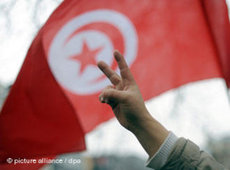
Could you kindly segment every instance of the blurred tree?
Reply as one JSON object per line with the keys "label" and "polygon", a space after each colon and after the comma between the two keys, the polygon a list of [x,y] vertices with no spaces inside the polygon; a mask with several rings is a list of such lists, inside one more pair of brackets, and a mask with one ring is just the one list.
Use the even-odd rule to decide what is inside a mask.
{"label": "blurred tree", "polygon": [[[27,13],[30,17],[31,15],[31,22],[38,30],[44,22],[43,16],[46,12],[47,14],[47,8],[54,7],[61,3],[63,1],[61,0],[51,0],[47,1],[43,0],[1,0],[0,3],[0,8],[1,14],[0,12],[0,17],[3,18],[3,22],[7,29],[7,30],[11,30],[11,25],[13,20],[12,13],[12,12],[16,5],[22,3],[26,3],[26,5],[28,9]],[[48,15],[50,14],[50,10],[48,14]],[[48,16],[44,18],[46,19]],[[29,13],[30,12],[32,13]]]}

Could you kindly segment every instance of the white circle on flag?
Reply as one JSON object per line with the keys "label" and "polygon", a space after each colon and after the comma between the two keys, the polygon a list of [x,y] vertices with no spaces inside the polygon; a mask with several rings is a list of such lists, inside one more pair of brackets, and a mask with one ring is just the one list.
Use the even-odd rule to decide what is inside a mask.
{"label": "white circle on flag", "polygon": [[103,23],[109,24],[119,30],[123,38],[124,44],[124,55],[128,65],[130,66],[135,60],[137,52],[137,42],[138,40],[135,28],[131,21],[125,16],[118,12],[110,10],[96,10],[87,12],[73,18],[62,27],[55,36],[50,47],[48,57],[48,62],[52,72],[60,85],[75,94],[82,95],[90,95],[98,92],[110,84],[109,80],[106,78],[101,78],[103,74],[96,66],[96,62],[102,60],[111,66],[113,63],[113,55],[114,47],[111,38],[105,33],[101,31],[90,29],[78,31],[75,35],[74,33],[81,28],[90,24]]}

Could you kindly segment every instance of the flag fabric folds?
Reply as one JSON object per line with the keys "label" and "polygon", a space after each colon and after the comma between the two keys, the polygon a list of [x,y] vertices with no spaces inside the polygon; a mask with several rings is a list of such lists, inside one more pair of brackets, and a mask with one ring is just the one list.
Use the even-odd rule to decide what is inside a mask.
{"label": "flag fabric folds", "polygon": [[84,139],[84,134],[75,112],[73,108],[67,99],[59,86],[53,77],[50,71],[44,55],[41,38],[42,36],[42,28],[41,30],[33,42],[29,50],[26,58],[19,74],[2,109],[0,116],[0,155],[1,161],[5,160],[8,158],[29,158],[54,155],[59,153],[68,152],[75,150],[81,150],[85,148]]}
{"label": "flag fabric folds", "polygon": [[147,0],[143,1],[117,0],[113,1],[101,0],[65,0],[53,13],[41,29],[34,40],[28,52],[23,65],[0,114],[0,161],[4,163],[7,158],[29,158],[54,155],[62,153],[80,151],[85,149],[84,135],[101,123],[113,117],[111,109],[107,106],[99,103],[98,96],[101,90],[110,84],[106,78],[99,70],[96,65],[98,61],[103,60],[114,69],[119,71],[112,55],[114,50],[118,49],[124,56],[139,86],[145,101],[164,92],[187,83],[210,78],[223,77],[229,82],[229,48],[230,34],[227,8],[224,0]]}
{"label": "flag fabric folds", "polygon": [[230,47],[229,49],[230,41],[230,28],[229,21],[228,12],[226,4],[224,0],[216,1],[218,0],[203,0],[202,2],[205,18],[206,16],[206,21],[210,31],[210,35],[212,36],[214,45],[215,45],[216,52],[219,59],[223,76],[226,82],[228,87],[229,87],[230,83],[230,66],[229,68],[230,60]]}

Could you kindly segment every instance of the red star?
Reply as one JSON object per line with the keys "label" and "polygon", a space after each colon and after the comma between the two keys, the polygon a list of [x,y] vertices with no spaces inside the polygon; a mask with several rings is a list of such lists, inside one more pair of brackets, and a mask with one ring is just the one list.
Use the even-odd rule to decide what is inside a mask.
{"label": "red star", "polygon": [[96,65],[96,63],[95,56],[101,51],[103,47],[101,47],[91,50],[93,49],[90,49],[85,41],[83,41],[83,47],[81,53],[77,55],[71,56],[70,59],[77,61],[81,63],[80,72],[81,73],[83,72],[88,65]]}

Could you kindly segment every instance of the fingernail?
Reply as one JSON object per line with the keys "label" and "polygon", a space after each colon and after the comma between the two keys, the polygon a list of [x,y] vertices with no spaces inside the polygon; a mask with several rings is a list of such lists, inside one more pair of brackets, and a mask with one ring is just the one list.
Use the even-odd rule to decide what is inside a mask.
{"label": "fingernail", "polygon": [[104,99],[101,95],[99,98],[100,102],[103,102]]}
{"label": "fingernail", "polygon": [[114,51],[114,56],[117,61],[120,59],[119,56],[119,51],[117,50]]}

